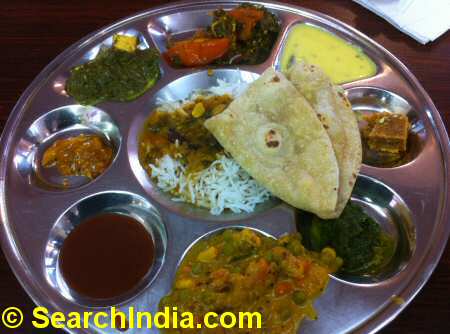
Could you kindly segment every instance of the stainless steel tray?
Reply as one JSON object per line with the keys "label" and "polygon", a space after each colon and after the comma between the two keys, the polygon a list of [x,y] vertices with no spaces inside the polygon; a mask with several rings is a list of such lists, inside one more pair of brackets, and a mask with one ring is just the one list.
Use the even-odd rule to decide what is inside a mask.
{"label": "stainless steel tray", "polygon": [[[210,86],[219,78],[236,78],[249,82],[269,66],[279,67],[279,59],[288,32],[297,22],[306,22],[323,27],[359,46],[377,62],[378,72],[373,77],[343,85],[356,110],[375,111],[389,108],[408,113],[413,122],[413,131],[417,134],[411,162],[395,168],[379,168],[363,165],[351,200],[359,203],[389,232],[397,238],[399,245],[395,263],[388,271],[377,277],[333,277],[326,292],[316,303],[319,314],[319,321],[304,321],[300,331],[311,333],[363,333],[376,332],[395,318],[425,284],[439,260],[450,232],[448,191],[449,140],[437,110],[419,82],[401,62],[381,46],[356,30],[328,16],[295,6],[271,2],[260,2],[276,14],[282,23],[282,32],[268,60],[261,65],[216,69],[214,76],[208,76],[204,69],[173,69],[161,60],[162,77],[154,88],[132,103],[103,103],[94,108],[79,107],[64,92],[64,82],[71,67],[93,58],[102,44],[110,44],[114,33],[125,31],[139,36],[142,47],[156,47],[163,52],[167,33],[185,33],[207,24],[210,19],[207,13],[219,7],[231,8],[241,1],[196,1],[178,3],[156,8],[119,21],[88,36],[66,50],[47,66],[25,91],[12,112],[1,138],[2,155],[0,165],[2,247],[16,276],[35,303],[53,310],[81,311],[113,304],[124,310],[133,304],[137,310],[156,311],[159,299],[169,291],[178,263],[189,246],[207,233],[223,227],[247,226],[275,236],[296,230],[296,211],[276,200],[261,206],[254,214],[211,216],[207,211],[172,202],[152,185],[137,160],[137,135],[144,119],[151,112],[156,96],[183,98],[193,89]],[[107,210],[119,210],[132,214],[146,222],[156,241],[157,249],[156,265],[138,288],[127,296],[104,303],[83,299],[65,286],[57,269],[57,257],[62,241],[84,215]],[[56,175],[41,175],[47,182],[39,182],[34,175],[41,172],[35,163],[48,141],[73,132],[100,132],[113,144],[116,154],[113,164],[105,173],[90,183],[80,179],[72,180],[73,188],[64,190],[57,186],[62,182]],[[112,333],[116,330],[92,328],[74,333]],[[402,297],[406,303],[398,304],[392,296]]]}

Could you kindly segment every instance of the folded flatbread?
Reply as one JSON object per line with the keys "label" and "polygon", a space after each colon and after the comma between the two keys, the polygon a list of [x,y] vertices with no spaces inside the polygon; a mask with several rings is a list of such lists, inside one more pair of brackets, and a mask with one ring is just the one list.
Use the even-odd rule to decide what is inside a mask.
{"label": "folded flatbread", "polygon": [[359,129],[358,128],[357,120],[350,103],[345,96],[340,87],[333,85],[328,76],[319,67],[301,62],[292,65],[287,71],[286,76],[298,90],[308,101],[317,113],[317,116],[327,131],[332,143],[340,171],[339,182],[338,202],[335,209],[328,212],[323,212],[321,218],[335,218],[339,216],[346,205],[350,197],[361,165],[362,157],[362,149]]}
{"label": "folded flatbread", "polygon": [[224,112],[207,120],[204,125],[241,166],[258,182],[282,200],[298,208],[312,212],[320,216],[335,210],[339,185],[339,169],[330,138],[312,107],[293,85],[284,75],[269,68],[240,96],[232,102]]}

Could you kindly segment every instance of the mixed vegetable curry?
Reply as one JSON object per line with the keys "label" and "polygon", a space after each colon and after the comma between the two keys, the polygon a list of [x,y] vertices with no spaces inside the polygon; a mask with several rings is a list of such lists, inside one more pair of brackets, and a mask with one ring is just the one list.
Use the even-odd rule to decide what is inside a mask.
{"label": "mixed vegetable curry", "polygon": [[[197,322],[202,323],[203,317],[208,311],[220,314],[226,311],[235,313],[242,312],[261,312],[262,328],[242,329],[234,328],[227,331],[237,333],[271,333],[276,334],[295,333],[301,321],[306,317],[313,319],[317,318],[312,303],[326,288],[329,278],[328,274],[337,270],[342,262],[331,248],[325,248],[320,252],[310,252],[302,246],[300,234],[288,235],[276,240],[249,229],[229,229],[199,242],[188,252],[177,273],[172,292],[161,300],[160,308],[177,306],[180,312],[187,311],[192,312]],[[166,333],[225,333],[225,329],[217,328],[213,331],[205,329],[169,329]]]}
{"label": "mixed vegetable curry", "polygon": [[172,65],[190,67],[212,64],[257,64],[263,62],[269,55],[278,35],[280,28],[277,18],[263,7],[249,4],[243,4],[227,12],[222,9],[214,10],[212,24],[204,30],[198,30],[192,38],[179,41],[169,42],[167,51],[164,55],[167,61]]}
{"label": "mixed vegetable curry", "polygon": [[173,111],[162,110],[157,108],[150,116],[147,120],[140,137],[139,154],[141,163],[151,176],[151,169],[150,164],[155,164],[155,161],[167,154],[176,159],[180,160],[186,168],[189,173],[194,173],[209,167],[210,164],[217,159],[218,154],[224,154],[223,149],[214,137],[203,125],[204,121],[208,118],[222,112],[231,102],[233,98],[229,95],[223,95],[219,96],[198,96],[192,101],[186,103],[180,107]]}

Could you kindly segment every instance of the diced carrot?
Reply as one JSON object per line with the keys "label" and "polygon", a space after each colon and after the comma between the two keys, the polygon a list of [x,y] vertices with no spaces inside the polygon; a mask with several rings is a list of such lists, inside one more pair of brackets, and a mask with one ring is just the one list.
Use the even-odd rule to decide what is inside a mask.
{"label": "diced carrot", "polygon": [[226,54],[230,47],[230,38],[198,38],[176,42],[172,45],[164,55],[171,64],[175,64],[179,61],[183,65],[188,67],[206,65],[221,57]]}
{"label": "diced carrot", "polygon": [[311,261],[305,260],[303,263],[304,272],[307,273],[308,273],[308,272],[311,267]]}
{"label": "diced carrot", "polygon": [[239,36],[241,40],[248,40],[251,36],[253,29],[258,21],[259,21],[264,17],[264,13],[262,10],[251,8],[247,8],[236,8],[230,11],[229,14],[231,16],[237,21],[242,24],[243,27],[240,36]]}
{"label": "diced carrot", "polygon": [[270,267],[268,261],[262,258],[258,261],[258,273],[257,275],[260,280],[264,281],[267,277],[269,273],[270,269]]}
{"label": "diced carrot", "polygon": [[293,287],[292,283],[285,281],[281,281],[283,282],[278,282],[276,286],[275,287],[275,292],[276,296],[280,296],[291,293],[293,291]]}
{"label": "diced carrot", "polygon": [[188,274],[192,271],[192,267],[190,265],[186,265],[182,267],[181,268],[180,272],[183,273]]}

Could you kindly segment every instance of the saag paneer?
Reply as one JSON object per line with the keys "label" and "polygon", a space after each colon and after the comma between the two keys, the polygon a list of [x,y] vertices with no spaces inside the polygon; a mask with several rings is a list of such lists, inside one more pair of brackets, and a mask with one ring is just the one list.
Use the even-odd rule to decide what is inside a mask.
{"label": "saag paneer", "polygon": [[[326,288],[329,278],[328,274],[337,270],[342,262],[331,248],[326,248],[319,252],[310,252],[302,246],[300,234],[288,235],[276,240],[249,229],[228,229],[223,232],[201,241],[188,252],[177,273],[172,292],[161,300],[160,308],[177,306],[180,312],[187,311],[192,312],[196,321],[202,323],[202,317],[208,312],[222,313],[226,311],[233,312],[261,312],[262,329],[236,328],[228,329],[216,328],[214,333],[271,333],[275,334],[296,333],[300,323],[305,317],[317,319],[312,303]],[[168,329],[165,333],[212,333],[211,330]]]}
{"label": "saag paneer", "polygon": [[137,48],[137,39],[126,36],[116,35],[114,38],[114,45],[110,48],[100,50],[99,54],[91,61],[73,68],[66,83],[66,90],[69,95],[74,97],[77,102],[84,105],[94,105],[104,101],[114,101],[123,102],[130,101],[135,99],[143,94],[156,83],[160,76],[159,61],[159,53],[154,49],[149,49],[141,50]]}
{"label": "saag paneer", "polygon": [[375,274],[379,272],[389,263],[395,251],[395,242],[389,235],[382,230],[380,226],[357,205],[349,202],[339,218],[330,220],[324,220],[314,216],[311,221],[300,221],[300,227],[305,239],[305,246],[312,250],[319,250],[325,247],[333,247],[336,251],[337,255],[343,259],[343,265],[340,272],[351,274]]}

